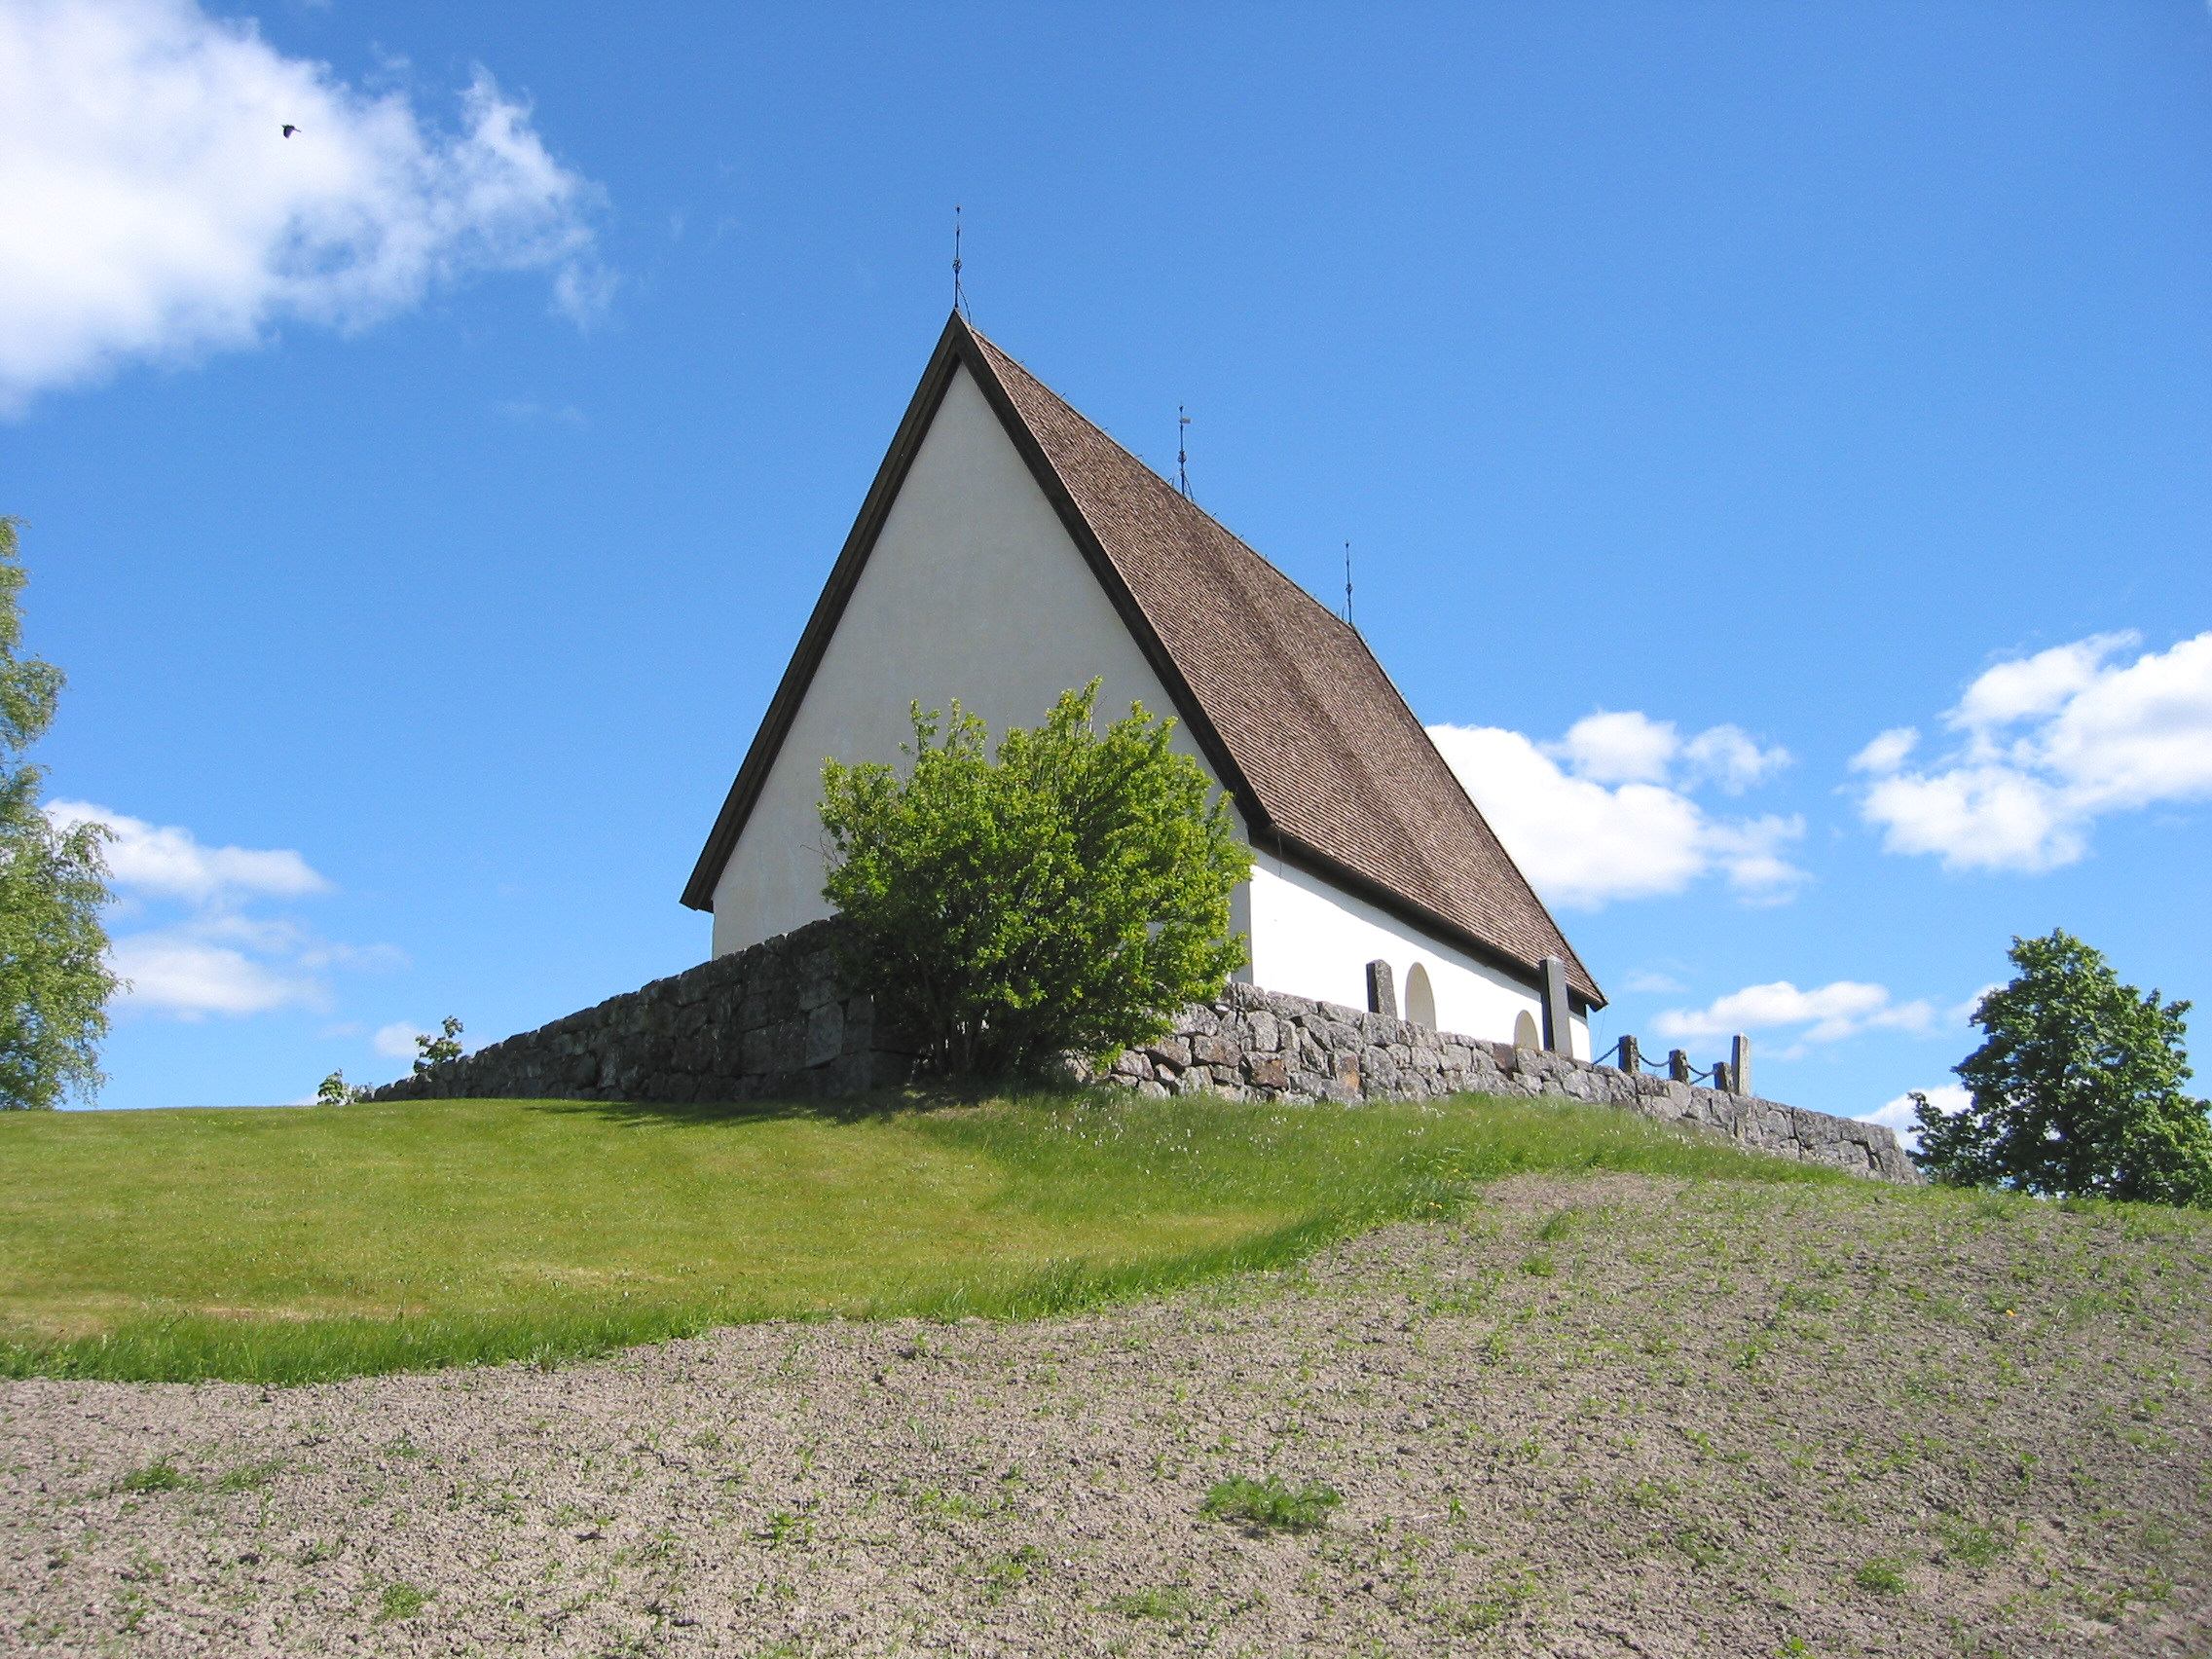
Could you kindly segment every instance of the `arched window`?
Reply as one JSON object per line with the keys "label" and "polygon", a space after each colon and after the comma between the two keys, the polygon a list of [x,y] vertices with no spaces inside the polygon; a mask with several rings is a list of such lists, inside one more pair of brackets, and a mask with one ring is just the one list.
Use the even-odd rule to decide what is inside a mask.
{"label": "arched window", "polygon": [[1437,1020],[1433,991],[1423,964],[1416,963],[1408,971],[1405,983],[1405,1017],[1416,1024],[1432,1029],[1436,1028]]}
{"label": "arched window", "polygon": [[1513,1043],[1515,1048],[1532,1050],[1541,1049],[1541,1041],[1536,1021],[1530,1013],[1525,1010],[1517,1014],[1514,1025]]}

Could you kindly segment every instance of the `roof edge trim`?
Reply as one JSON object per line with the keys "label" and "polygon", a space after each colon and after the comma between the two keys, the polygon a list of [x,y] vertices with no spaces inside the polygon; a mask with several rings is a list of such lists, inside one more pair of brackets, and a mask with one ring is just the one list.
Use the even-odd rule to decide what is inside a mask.
{"label": "roof edge trim", "polygon": [[1184,721],[1254,834],[1271,825],[1267,813],[1073,497],[1001,382],[981,338],[957,312],[949,317],[700,854],[680,900],[686,907],[712,912],[715,893],[886,521],[958,369],[966,368],[1048,502],[1174,704],[1173,715]]}

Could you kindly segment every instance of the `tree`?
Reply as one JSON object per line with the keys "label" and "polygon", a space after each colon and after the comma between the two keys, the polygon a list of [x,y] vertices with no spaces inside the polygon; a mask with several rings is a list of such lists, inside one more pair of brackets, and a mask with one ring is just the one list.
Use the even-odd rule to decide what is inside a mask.
{"label": "tree", "polygon": [[2007,1187],[2035,1193],[2212,1207],[2212,1130],[2207,1102],[2189,1097],[2179,1086],[2192,1076],[2184,1046],[2187,1001],[2160,1005],[2159,994],[2120,984],[2105,956],[2080,940],[2056,929],[2046,938],[2014,940],[2009,954],[2019,975],[1982,999],[1972,1019],[1987,1034],[1982,1046],[1954,1069],[1971,1090],[1972,1105],[1950,1114],[1914,1095],[1922,1141],[1915,1161],[1942,1181],[1958,1185]]}
{"label": "tree", "polygon": [[341,1068],[328,1074],[318,1087],[316,1104],[325,1106],[353,1104],[362,1101],[372,1091],[368,1086],[347,1085]]}
{"label": "tree", "polygon": [[1092,725],[1097,681],[1060,695],[1040,728],[1008,730],[991,756],[983,724],[956,703],[940,740],[940,715],[912,706],[911,764],[903,777],[889,765],[825,763],[821,810],[830,866],[824,893],[848,922],[843,960],[848,982],[873,995],[880,1017],[919,1045],[926,1066],[943,1076],[1033,1076],[1069,1051],[1099,1063],[1164,1031],[1174,1010],[1216,995],[1244,958],[1243,941],[1230,934],[1230,897],[1250,872],[1251,853],[1235,836],[1228,806],[1194,760],[1169,749],[1174,721],[1148,716],[1139,704],[1100,735]]}
{"label": "tree", "polygon": [[418,1054],[413,1067],[415,1075],[424,1075],[439,1067],[459,1059],[464,1050],[460,1039],[464,1027],[459,1017],[449,1014],[442,1019],[440,1035],[418,1034],[415,1039]]}
{"label": "tree", "polygon": [[110,831],[94,822],[60,830],[39,808],[46,772],[23,757],[52,723],[64,676],[45,661],[16,655],[20,637],[18,597],[26,576],[18,561],[18,520],[0,517],[0,1110],[52,1109],[70,1091],[89,1097],[103,1080],[97,1065],[98,1044],[107,1031],[106,1002],[121,983],[104,964],[107,941],[99,911],[108,899],[102,845]]}

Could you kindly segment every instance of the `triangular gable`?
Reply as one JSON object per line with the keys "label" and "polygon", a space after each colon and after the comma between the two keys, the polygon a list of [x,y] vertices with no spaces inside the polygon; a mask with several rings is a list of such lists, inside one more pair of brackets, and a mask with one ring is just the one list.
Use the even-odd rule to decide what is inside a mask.
{"label": "triangular gable", "polygon": [[966,366],[1242,814],[1256,846],[1291,860],[1448,941],[1530,974],[1546,954],[1564,958],[1574,992],[1593,1005],[1604,996],[1357,633],[954,315],[946,326],[682,895],[685,905],[711,910],[714,893],[941,400],[957,370]]}

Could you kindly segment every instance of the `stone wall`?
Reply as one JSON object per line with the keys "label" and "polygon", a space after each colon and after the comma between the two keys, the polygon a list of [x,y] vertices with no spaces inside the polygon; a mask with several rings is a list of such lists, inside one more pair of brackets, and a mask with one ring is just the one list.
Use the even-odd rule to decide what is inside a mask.
{"label": "stone wall", "polygon": [[1460,1092],[1554,1097],[1625,1107],[1659,1121],[1703,1125],[1758,1150],[1904,1184],[1921,1179],[1888,1127],[1525,1049],[1438,1032],[1398,1018],[1234,984],[1212,1005],[1187,1010],[1171,1035],[1117,1060],[1111,1076],[1149,1094],[1209,1091],[1240,1098],[1313,1101],[1415,1100]]}
{"label": "stone wall", "polygon": [[[819,922],[699,966],[372,1092],[374,1101],[471,1097],[552,1098],[689,1102],[822,1098],[903,1087],[912,1077],[912,1058],[877,1028],[869,999],[842,993],[835,973],[835,923]],[[1888,1128],[1530,1050],[1438,1032],[1398,1018],[1234,984],[1214,1003],[1185,1010],[1169,1036],[1121,1056],[1104,1079],[1155,1095],[1202,1092],[1239,1099],[1352,1103],[1431,1098],[1461,1091],[1563,1098],[1625,1107],[1659,1121],[1703,1125],[1751,1148],[1900,1183],[1919,1178]]]}
{"label": "stone wall", "polygon": [[821,1098],[899,1087],[912,1074],[908,1057],[876,1047],[871,1000],[842,993],[835,974],[833,923],[819,922],[705,963],[373,1091],[367,1098],[382,1101],[438,1098],[548,1098],[689,1102]]}

